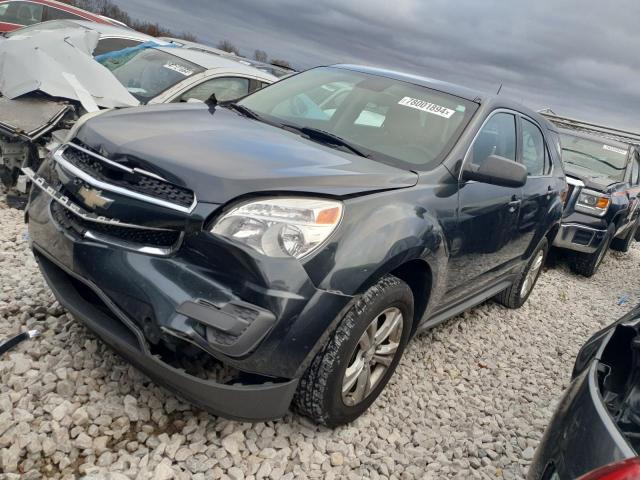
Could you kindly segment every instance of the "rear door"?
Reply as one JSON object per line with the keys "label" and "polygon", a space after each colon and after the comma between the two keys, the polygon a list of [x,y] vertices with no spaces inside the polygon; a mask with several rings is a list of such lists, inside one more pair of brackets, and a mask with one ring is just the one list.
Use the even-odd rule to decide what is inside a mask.
{"label": "rear door", "polygon": [[523,190],[522,203],[515,243],[519,255],[529,254],[531,248],[535,248],[544,233],[546,217],[552,202],[558,192],[555,179],[552,175],[553,165],[549,150],[549,146],[546,142],[540,126],[533,119],[520,115],[519,142],[521,149],[520,158],[528,172],[528,178]]}
{"label": "rear door", "polygon": [[[450,267],[448,271],[448,282],[449,300],[454,301],[461,296],[465,296],[481,290],[493,282],[508,270],[518,256],[514,243],[517,239],[518,223],[522,198],[522,188],[503,187],[472,181],[461,181],[459,187],[458,225],[456,237],[451,244],[450,253]],[[469,162],[479,166],[491,155],[498,155],[514,161],[518,159],[517,113],[510,111],[500,110],[493,113],[487,120],[477,135],[465,158],[465,165]]]}

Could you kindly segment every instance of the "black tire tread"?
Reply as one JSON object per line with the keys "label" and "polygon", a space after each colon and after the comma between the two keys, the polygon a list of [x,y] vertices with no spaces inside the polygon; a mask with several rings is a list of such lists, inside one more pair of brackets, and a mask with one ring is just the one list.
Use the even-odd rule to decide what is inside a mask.
{"label": "black tire tread", "polygon": [[628,252],[636,236],[638,229],[637,225],[631,228],[631,229],[624,238],[614,238],[611,243],[610,248],[613,250],[618,251],[624,253]]}
{"label": "black tire tread", "polygon": [[315,357],[300,381],[293,402],[293,409],[302,415],[308,417],[315,422],[327,426],[332,426],[323,408],[323,393],[329,386],[329,377],[333,370],[334,366],[339,360],[339,350],[341,345],[348,340],[359,316],[363,314],[368,305],[372,304],[377,297],[384,295],[388,289],[405,286],[408,290],[409,286],[395,276],[387,275],[365,292],[362,296],[347,312],[332,336],[323,348]]}
{"label": "black tire tread", "polygon": [[[570,268],[573,272],[588,278],[592,277],[597,271],[600,265],[604,259],[612,243],[613,227],[610,227],[609,231],[600,248],[591,254],[576,252],[572,252],[568,259]],[[603,248],[606,250],[600,262],[598,262],[598,258]]]}
{"label": "black tire tread", "polygon": [[[512,309],[520,308],[526,301],[529,295],[535,286],[534,284],[524,300],[520,296],[520,292],[522,283],[532,263],[540,249],[545,248],[547,251],[543,260],[543,267],[548,251],[548,241],[545,236],[531,256],[524,269],[520,273],[512,285],[495,296],[494,300],[505,307]],[[542,273],[542,268],[538,275]]]}

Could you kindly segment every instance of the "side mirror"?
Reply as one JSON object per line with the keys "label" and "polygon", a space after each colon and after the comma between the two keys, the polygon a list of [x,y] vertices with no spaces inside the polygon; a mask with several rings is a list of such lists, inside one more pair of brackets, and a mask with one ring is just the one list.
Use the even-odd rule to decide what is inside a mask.
{"label": "side mirror", "polygon": [[472,180],[484,183],[507,187],[520,187],[525,185],[527,178],[527,170],[525,166],[509,159],[496,155],[490,155],[480,167],[474,164],[468,164],[465,169],[462,176],[462,180]]}

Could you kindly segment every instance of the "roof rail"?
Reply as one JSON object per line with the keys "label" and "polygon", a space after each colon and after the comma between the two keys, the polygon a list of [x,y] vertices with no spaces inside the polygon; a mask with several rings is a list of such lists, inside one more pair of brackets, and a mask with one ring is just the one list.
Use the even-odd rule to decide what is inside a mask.
{"label": "roof rail", "polygon": [[640,145],[640,133],[600,125],[571,118],[567,117],[563,117],[556,114],[552,110],[547,108],[538,112],[557,126],[561,128],[573,130],[581,132],[593,134],[613,140],[628,144],[633,144]]}

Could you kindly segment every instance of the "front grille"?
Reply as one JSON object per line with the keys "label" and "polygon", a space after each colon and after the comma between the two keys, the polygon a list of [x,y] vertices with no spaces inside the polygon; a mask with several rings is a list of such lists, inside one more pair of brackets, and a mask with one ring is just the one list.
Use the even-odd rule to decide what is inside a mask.
{"label": "front grille", "polygon": [[91,232],[136,245],[168,248],[176,246],[180,239],[180,232],[171,230],[164,231],[124,227],[88,221],[78,216],[54,200],[51,204],[51,210],[53,217],[58,224],[66,230],[74,233],[82,237],[88,232]]}
{"label": "front grille", "polygon": [[[76,148],[72,144],[63,151],[63,158],[73,165],[100,181],[151,197],[166,201],[184,207],[190,207],[194,202],[195,197],[193,192],[188,189],[136,171],[125,165],[120,168],[99,159],[98,154],[92,155]],[[80,147],[93,151],[84,145],[76,141]]]}

